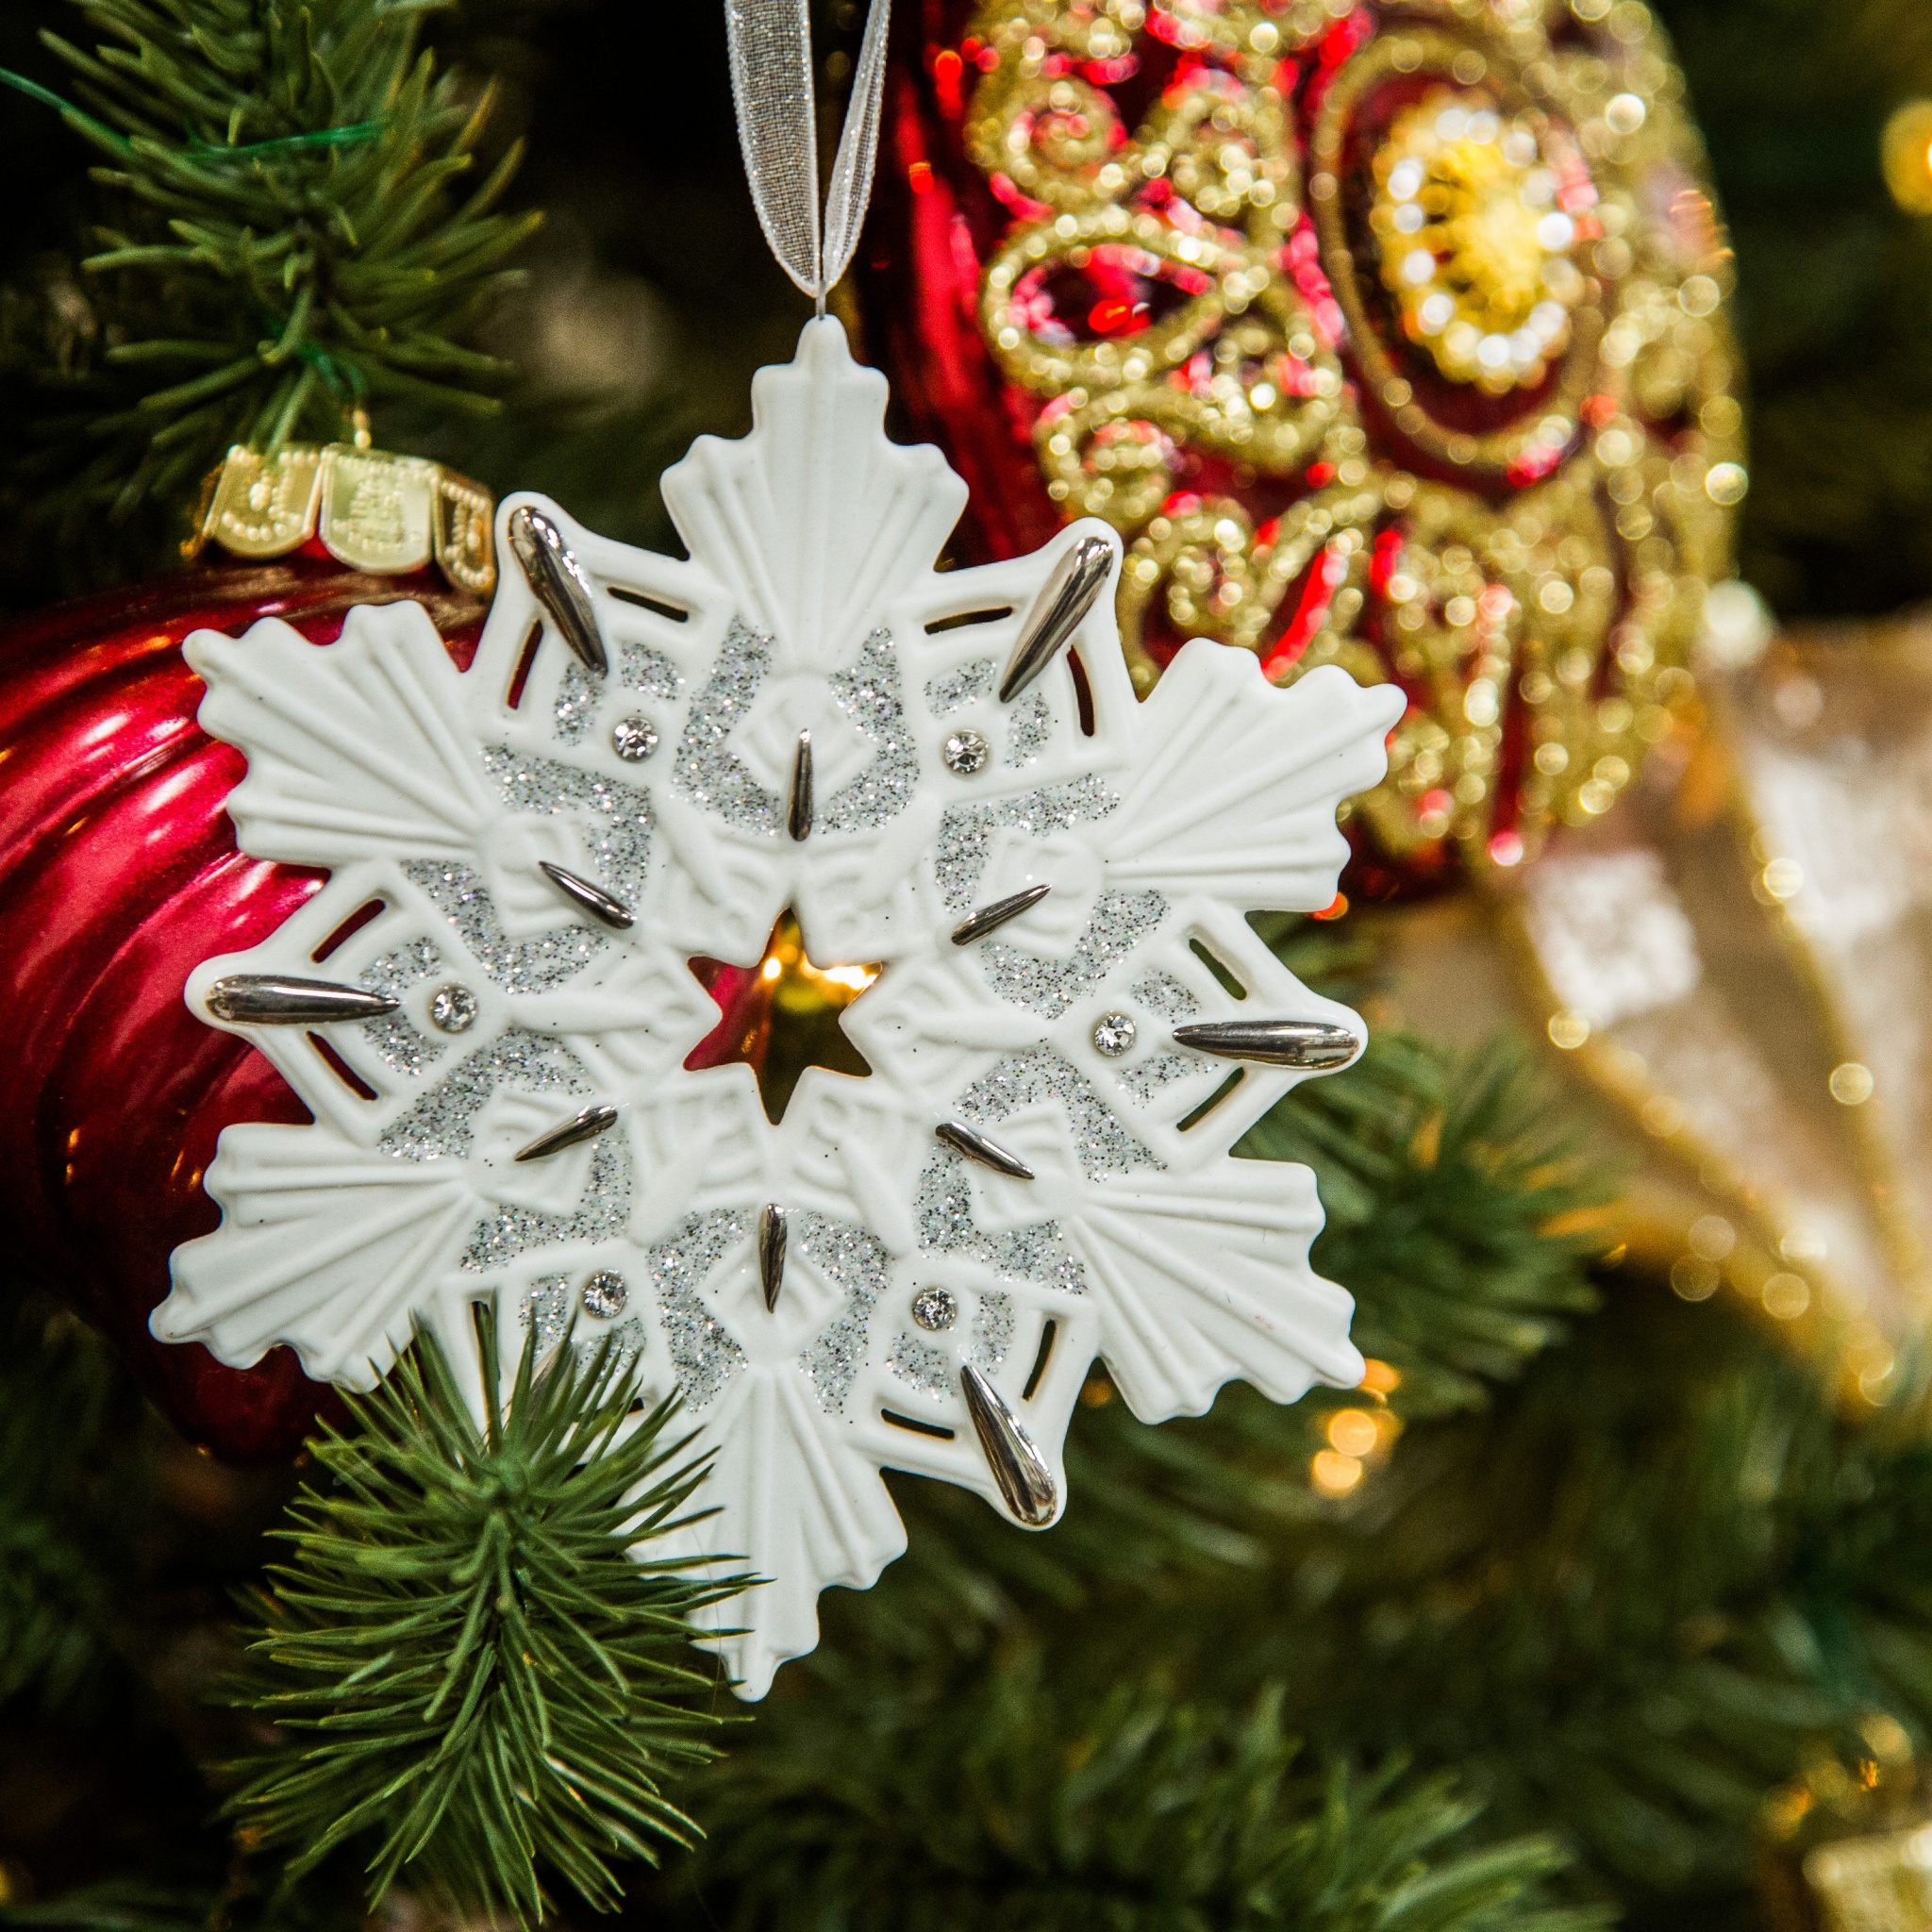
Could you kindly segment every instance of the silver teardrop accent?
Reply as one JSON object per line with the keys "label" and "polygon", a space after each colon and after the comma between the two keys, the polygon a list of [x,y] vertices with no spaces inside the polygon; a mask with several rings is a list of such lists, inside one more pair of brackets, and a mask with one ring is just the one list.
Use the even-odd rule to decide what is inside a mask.
{"label": "silver teardrop accent", "polygon": [[768,1312],[774,1311],[782,1290],[788,1234],[786,1209],[774,1205],[767,1205],[760,1209],[758,1230],[758,1263],[763,1298]]}
{"label": "silver teardrop accent", "polygon": [[559,1152],[602,1134],[618,1119],[617,1108],[600,1103],[585,1109],[570,1120],[539,1135],[519,1150],[513,1158],[516,1162],[533,1161]]}
{"label": "silver teardrop accent", "polygon": [[786,829],[792,841],[803,842],[812,830],[814,812],[813,789],[813,765],[809,729],[802,729],[799,734],[793,762]]}
{"label": "silver teardrop accent", "polygon": [[1024,912],[1048,895],[1052,889],[1049,883],[1041,883],[991,904],[972,913],[954,929],[951,935],[952,944],[962,947],[972,943]]}
{"label": "silver teardrop accent", "polygon": [[267,974],[225,975],[209,987],[204,1004],[213,1017],[234,1024],[312,1025],[345,1020],[366,1020],[396,1011],[401,1002],[395,998],[341,983]]}
{"label": "silver teardrop accent", "polygon": [[943,1122],[935,1128],[936,1138],[963,1155],[1010,1177],[1031,1180],[1036,1177],[1032,1170],[1011,1153],[977,1130],[958,1122]]}
{"label": "silver teardrop accent", "polygon": [[621,930],[630,928],[634,917],[626,907],[596,886],[562,867],[546,860],[539,860],[540,868],[573,903],[608,926]]}
{"label": "silver teardrop accent", "polygon": [[1097,537],[1086,537],[1067,549],[1029,610],[998,688],[999,701],[1008,704],[1023,693],[1040,675],[1087,615],[1106,583],[1112,564],[1112,546]]}
{"label": "silver teardrop accent", "polygon": [[1348,1029],[1324,1023],[1288,1020],[1244,1021],[1190,1024],[1173,1029],[1175,1043],[1224,1058],[1306,1069],[1332,1069],[1348,1063],[1361,1051],[1362,1041]]}
{"label": "silver teardrop accent", "polygon": [[608,671],[608,658],[596,619],[590,582],[558,527],[550,519],[529,506],[519,506],[508,519],[508,537],[512,550],[540,605],[565,643],[589,670],[601,676]]}
{"label": "silver teardrop accent", "polygon": [[1008,1510],[1018,1523],[1030,1528],[1042,1528],[1053,1520],[1058,1505],[1057,1488],[1046,1461],[998,1389],[970,1361],[961,1368],[961,1389],[977,1438]]}

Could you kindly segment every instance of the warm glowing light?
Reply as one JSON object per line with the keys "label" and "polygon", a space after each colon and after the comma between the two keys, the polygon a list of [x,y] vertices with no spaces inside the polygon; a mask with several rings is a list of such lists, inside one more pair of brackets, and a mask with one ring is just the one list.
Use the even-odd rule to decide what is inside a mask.
{"label": "warm glowing light", "polygon": [[783,971],[783,964],[777,957],[774,956],[764,959],[761,968],[762,977],[769,982],[774,982],[780,977]]}
{"label": "warm glowing light", "polygon": [[1871,1071],[1860,1062],[1847,1061],[1837,1066],[1830,1074],[1828,1085],[1832,1097],[1841,1105],[1853,1107],[1861,1105],[1870,1098],[1874,1089],[1874,1080]]}
{"label": "warm glowing light", "polygon": [[1373,1394],[1385,1398],[1399,1387],[1402,1379],[1400,1372],[1389,1362],[1375,1358],[1367,1358],[1360,1387]]}
{"label": "warm glowing light", "polygon": [[1563,1051],[1574,1051],[1586,1043],[1591,1032],[1591,1023],[1586,1016],[1574,1010],[1566,1009],[1554,1014],[1547,1024],[1548,1036],[1555,1045]]}
{"label": "warm glowing light", "polygon": [[867,990],[877,976],[877,968],[858,964],[840,965],[822,970],[815,967],[808,960],[801,958],[798,967],[804,977],[848,990],[855,995]]}
{"label": "warm glowing light", "polygon": [[1344,1457],[1358,1458],[1366,1457],[1376,1445],[1378,1439],[1377,1425],[1373,1416],[1361,1409],[1344,1408],[1329,1416],[1326,1430],[1330,1445]]}
{"label": "warm glowing light", "polygon": [[1888,120],[1881,138],[1881,158],[1887,185],[1896,205],[1910,214],[1932,214],[1932,100],[1917,99],[1902,104]]}
{"label": "warm glowing light", "polygon": [[1329,1496],[1344,1495],[1359,1484],[1365,1468],[1359,1458],[1332,1450],[1323,1450],[1313,1457],[1310,1467],[1311,1479],[1317,1490]]}

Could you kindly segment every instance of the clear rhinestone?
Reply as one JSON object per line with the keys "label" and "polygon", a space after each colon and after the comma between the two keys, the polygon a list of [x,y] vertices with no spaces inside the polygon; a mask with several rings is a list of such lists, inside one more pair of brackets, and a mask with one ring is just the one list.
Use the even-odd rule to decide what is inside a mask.
{"label": "clear rhinestone", "polygon": [[627,1301],[627,1284],[622,1275],[612,1271],[605,1270],[591,1274],[582,1291],[582,1305],[587,1313],[601,1319],[612,1317],[622,1311]]}
{"label": "clear rhinestone", "polygon": [[1129,1015],[1116,1011],[1103,1015],[1095,1024],[1091,1036],[1093,1044],[1098,1052],[1108,1058],[1119,1058],[1133,1046],[1138,1035],[1137,1024]]}
{"label": "clear rhinestone", "polygon": [[612,726],[612,745],[619,758],[626,761],[635,762],[648,759],[658,748],[659,738],[655,725],[647,719],[638,716],[629,716],[619,721]]}
{"label": "clear rhinestone", "polygon": [[949,1329],[958,1318],[958,1303],[953,1293],[941,1288],[929,1288],[921,1291],[913,1300],[911,1310],[914,1321],[924,1329],[934,1332]]}
{"label": "clear rhinestone", "polygon": [[958,775],[974,775],[986,767],[990,757],[990,748],[984,736],[974,731],[963,730],[948,736],[942,746],[942,758],[948,770]]}
{"label": "clear rhinestone", "polygon": [[439,989],[432,997],[428,1015],[437,1029],[449,1034],[465,1033],[475,1022],[479,1009],[475,995],[464,985],[451,984]]}

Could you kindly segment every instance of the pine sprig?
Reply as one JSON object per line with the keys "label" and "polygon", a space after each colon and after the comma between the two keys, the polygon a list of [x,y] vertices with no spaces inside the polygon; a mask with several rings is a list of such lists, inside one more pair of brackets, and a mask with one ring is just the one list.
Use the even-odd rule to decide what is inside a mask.
{"label": "pine sprig", "polygon": [[94,174],[126,210],[83,264],[105,350],[100,366],[78,376],[47,378],[51,399],[24,474],[56,489],[64,509],[80,505],[124,520],[150,502],[178,507],[231,443],[271,450],[289,441],[342,438],[358,409],[394,400],[442,411],[489,411],[506,366],[456,340],[481,302],[513,276],[505,264],[539,217],[494,212],[521,155],[515,145],[468,194],[460,192],[490,106],[417,47],[425,6],[349,0],[76,0],[97,43],[91,51],[50,32],[42,41],[70,71],[74,96],[62,118],[106,159]]}
{"label": "pine sprig", "polygon": [[[640,1559],[636,1549],[675,1525],[703,1474],[666,1437],[671,1408],[633,1415],[633,1374],[606,1350],[586,1365],[568,1348],[541,1374],[527,1346],[507,1406],[491,1385],[480,1427],[436,1343],[424,1338],[374,1395],[351,1401],[351,1427],[325,1431],[313,1452],[331,1482],[307,1486],[291,1509],[290,1561],[272,1567],[248,1636],[258,1675],[239,1694],[284,1735],[228,1802],[245,1843],[287,1847],[292,1876],[308,1873],[342,1843],[369,1835],[373,1898],[402,1875],[468,1912],[511,1912],[531,1925],[547,1907],[541,1867],[601,1910],[621,1896],[612,1859],[656,1861],[662,1844],[689,1844],[697,1828],[663,1793],[663,1778],[713,1756],[703,1735],[719,1722],[696,1707],[713,1687],[680,1660],[694,1609],[730,1594],[738,1584],[701,1582],[672,1561]],[[486,1325],[483,1360],[497,1358]]]}

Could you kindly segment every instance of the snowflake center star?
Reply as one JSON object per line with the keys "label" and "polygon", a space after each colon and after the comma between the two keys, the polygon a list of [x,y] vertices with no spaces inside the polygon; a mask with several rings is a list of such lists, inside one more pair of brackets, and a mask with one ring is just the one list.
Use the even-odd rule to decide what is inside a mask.
{"label": "snowflake center star", "polygon": [[808,957],[796,915],[788,909],[774,926],[760,961],[747,968],[700,955],[688,961],[691,972],[721,1009],[721,1021],[685,1059],[687,1069],[703,1070],[742,1061],[754,1069],[767,1119],[779,1124],[800,1077],[812,1065],[853,1077],[869,1077],[873,1069],[841,1028],[842,1012],[873,984],[882,969],[878,963],[818,965]]}

